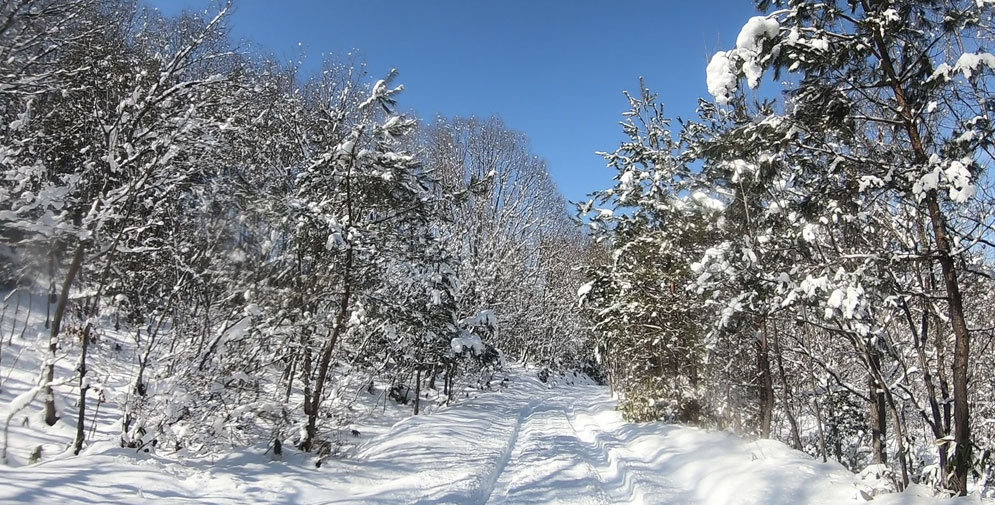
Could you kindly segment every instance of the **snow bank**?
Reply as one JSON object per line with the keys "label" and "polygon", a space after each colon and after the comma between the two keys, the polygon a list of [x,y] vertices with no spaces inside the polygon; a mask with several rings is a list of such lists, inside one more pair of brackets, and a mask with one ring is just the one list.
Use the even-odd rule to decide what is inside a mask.
{"label": "snow bank", "polygon": [[[91,445],[80,457],[65,457],[26,467],[0,467],[0,503],[73,504],[328,504],[593,504],[810,505],[866,503],[863,493],[880,487],[834,463],[822,463],[779,442],[744,440],[729,434],[660,423],[635,424],[622,422],[607,387],[586,385],[542,384],[531,371],[515,368],[499,392],[487,394],[433,414],[404,419],[380,435],[364,439],[353,456],[326,459],[321,468],[314,468],[312,455],[302,454],[285,445],[282,461],[273,460],[263,446],[233,451],[208,461],[182,464],[155,454],[136,453],[107,442]],[[979,498],[934,499],[928,489],[915,486],[905,493],[874,496],[874,503],[911,505],[980,503]]]}

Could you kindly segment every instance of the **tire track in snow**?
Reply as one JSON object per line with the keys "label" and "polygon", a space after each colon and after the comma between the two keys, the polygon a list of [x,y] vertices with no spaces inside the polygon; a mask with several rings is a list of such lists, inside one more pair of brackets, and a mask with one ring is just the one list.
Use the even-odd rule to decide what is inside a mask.
{"label": "tire track in snow", "polygon": [[[562,404],[562,398],[546,395],[542,402],[535,405],[523,420],[513,448],[484,504],[498,505],[508,503],[522,504],[529,503],[572,503],[594,505],[607,505],[613,503],[604,487],[604,481],[597,469],[585,454],[589,448],[583,442],[570,421],[566,406]],[[500,493],[494,493],[500,483]]]}
{"label": "tire track in snow", "polygon": [[[590,444],[583,440],[573,421],[572,416],[575,414],[577,398],[572,398],[570,403],[569,410],[564,409],[563,414],[565,420],[574,436],[580,444],[599,450],[597,444]],[[584,461],[596,478],[599,484],[600,497],[605,504],[615,503],[605,490],[607,482],[602,474],[594,464],[589,459]],[[611,456],[609,452],[605,450],[605,456],[611,462]]]}
{"label": "tire track in snow", "polygon": [[[610,503],[621,503],[645,505],[663,503],[670,505],[699,503],[692,491],[674,481],[669,472],[662,470],[670,468],[664,462],[666,457],[656,450],[668,444],[653,444],[650,452],[640,448],[646,434],[655,437],[664,436],[651,427],[629,431],[633,424],[623,422],[614,409],[607,406],[614,404],[605,390],[572,396],[567,418],[570,426],[584,445],[600,455],[600,470],[595,469],[610,498]],[[586,422],[578,417],[578,410],[585,413]],[[595,420],[590,414],[601,417],[607,414],[606,419]],[[578,402],[583,406],[578,409]]]}
{"label": "tire track in snow", "polygon": [[[397,423],[386,433],[365,443],[356,453],[361,465],[342,464],[345,473],[355,473],[354,487],[364,491],[333,502],[342,504],[397,503],[428,505],[480,505],[486,502],[510,459],[525,420],[549,394],[548,387],[529,374],[516,373],[501,393],[494,392],[426,416],[414,416]],[[385,471],[375,476],[361,469],[369,465],[379,465]],[[383,474],[391,474],[386,480]]]}
{"label": "tire track in snow", "polygon": [[484,481],[480,491],[481,498],[477,503],[484,505],[490,502],[498,481],[507,468],[508,464],[511,460],[514,452],[519,445],[519,440],[522,426],[534,413],[542,401],[540,398],[533,398],[525,407],[519,411],[519,415],[512,433],[497,465]]}

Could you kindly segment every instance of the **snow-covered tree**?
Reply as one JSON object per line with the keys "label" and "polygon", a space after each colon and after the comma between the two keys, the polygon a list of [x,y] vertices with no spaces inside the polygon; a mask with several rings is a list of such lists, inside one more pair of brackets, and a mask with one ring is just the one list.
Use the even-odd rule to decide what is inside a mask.
{"label": "snow-covered tree", "polygon": [[696,187],[692,170],[677,158],[677,142],[655,96],[643,87],[639,95],[627,95],[631,108],[622,124],[628,139],[614,153],[603,153],[614,171],[615,187],[593,194],[593,199],[579,206],[581,217],[587,217],[596,242],[611,251],[607,258],[593,264],[588,273],[590,280],[577,291],[599,336],[598,349],[614,387],[623,394],[622,407],[631,418],[646,420],[664,416],[689,421],[699,421],[705,405],[701,383],[706,346],[700,309],[701,298],[686,288],[696,275],[693,264],[714,231],[711,216],[721,214],[726,204]]}
{"label": "snow-covered tree", "polygon": [[[992,127],[987,104],[992,78],[992,57],[984,50],[992,35],[992,5],[987,2],[879,2],[857,1],[821,3],[796,1],[758,2],[760,9],[776,9],[770,15],[750,19],[737,39],[736,49],[715,54],[708,66],[708,88],[720,104],[729,103],[740,90],[742,77],[750,88],[758,86],[766,69],[790,78],[784,111],[764,119],[788,125],[784,135],[791,140],[781,154],[801,170],[797,177],[818,190],[811,194],[816,205],[832,205],[834,190],[842,189],[847,198],[837,200],[845,221],[868,219],[873,205],[900,206],[913,212],[912,217],[927,227],[918,238],[916,256],[929,270],[938,269],[936,276],[946,307],[944,315],[953,338],[954,489],[966,493],[968,472],[972,465],[968,377],[971,327],[962,288],[972,270],[958,259],[978,245],[988,228],[973,225],[969,210],[990,158],[986,153],[992,142]],[[828,290],[827,310],[842,310],[845,319],[856,320],[862,312],[877,310],[861,281],[861,269],[847,269],[836,280],[847,280],[851,285]],[[875,332],[875,328],[856,325],[858,333]],[[920,289],[918,297],[931,295]]]}
{"label": "snow-covered tree", "polygon": [[446,223],[439,232],[457,260],[455,271],[461,282],[455,296],[460,320],[470,321],[487,312],[496,316],[497,330],[490,343],[522,361],[538,361],[543,365],[550,365],[582,345],[586,336],[584,325],[568,300],[581,282],[580,277],[568,275],[582,260],[570,265],[556,265],[555,256],[566,258],[565,251],[551,251],[548,244],[559,242],[572,249],[583,244],[584,238],[576,234],[576,227],[568,220],[565,203],[557,192],[544,161],[528,150],[528,140],[523,134],[510,130],[498,119],[455,118],[450,120],[439,118],[425,130],[423,141],[426,165],[440,181],[440,190],[447,201],[445,205]]}
{"label": "snow-covered tree", "polygon": [[[598,329],[602,352],[631,416],[657,417],[667,414],[659,405],[679,404],[692,386],[649,396],[635,388],[643,376],[620,369],[649,370],[645,364],[685,348],[699,349],[694,377],[710,391],[703,421],[785,438],[796,447],[836,457],[856,469],[869,463],[894,464],[897,488],[917,479],[966,493],[969,470],[988,474],[989,467],[970,447],[990,445],[990,434],[972,438],[969,405],[987,405],[970,386],[969,363],[985,361],[983,353],[971,350],[970,337],[991,319],[980,306],[991,290],[990,259],[991,202],[987,170],[991,160],[992,132],[988,94],[994,72],[986,48],[992,38],[992,6],[985,2],[783,2],[758,2],[768,14],[747,20],[732,49],[715,53],[706,70],[706,83],[716,102],[700,101],[698,117],[684,122],[676,140],[645,91],[623,125],[631,138],[609,160],[618,173],[616,185],[580,208],[611,257],[592,270],[581,294]],[[778,97],[766,99],[747,91],[764,83],[765,75],[781,79]],[[918,431],[929,432],[940,451],[932,458],[921,457],[932,446],[915,440]],[[666,348],[649,351],[645,343],[665,339],[672,332],[682,336]],[[667,315],[663,324],[645,324],[645,316]],[[627,403],[638,397],[644,406],[634,413]],[[660,296],[660,286],[670,283],[674,295]]]}

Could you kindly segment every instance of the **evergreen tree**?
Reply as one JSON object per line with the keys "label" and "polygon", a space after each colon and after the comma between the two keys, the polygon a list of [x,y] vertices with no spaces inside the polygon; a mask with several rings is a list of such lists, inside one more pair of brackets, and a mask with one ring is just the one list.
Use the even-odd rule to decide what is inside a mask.
{"label": "evergreen tree", "polygon": [[629,139],[614,152],[603,154],[614,171],[615,187],[592,194],[593,199],[579,206],[581,217],[588,219],[595,241],[610,251],[610,256],[588,269],[589,282],[581,287],[578,293],[599,337],[598,347],[613,386],[622,394],[621,408],[630,418],[644,420],[666,417],[697,422],[705,404],[700,382],[706,347],[698,305],[703,300],[685,288],[695,275],[692,264],[714,229],[714,216],[723,212],[726,204],[696,188],[693,172],[676,157],[677,144],[656,98],[644,86],[638,96],[627,95],[631,108],[622,127]]}
{"label": "evergreen tree", "polygon": [[[966,494],[972,447],[968,396],[969,328],[962,288],[968,270],[957,263],[954,238],[961,236],[964,210],[976,192],[979,174],[985,166],[983,151],[992,145],[992,130],[986,96],[992,81],[991,57],[982,51],[991,37],[992,5],[986,2],[952,2],[855,1],[819,3],[792,0],[781,2],[759,1],[760,9],[779,8],[769,16],[752,18],[744,27],[733,50],[715,54],[708,67],[709,88],[719,103],[728,103],[735,94],[742,76],[751,88],[758,86],[765,68],[798,76],[797,85],[789,85],[783,118],[790,126],[791,145],[784,151],[798,168],[815,167],[798,175],[819,191],[812,193],[815,202],[826,202],[832,188],[856,189],[858,196],[840,203],[883,200],[916,209],[929,225],[930,254],[922,257],[930,268],[937,265],[947,307],[946,314],[954,336],[953,381],[956,491]],[[859,287],[850,287],[841,306],[864,305]],[[837,290],[827,302],[835,306]]]}

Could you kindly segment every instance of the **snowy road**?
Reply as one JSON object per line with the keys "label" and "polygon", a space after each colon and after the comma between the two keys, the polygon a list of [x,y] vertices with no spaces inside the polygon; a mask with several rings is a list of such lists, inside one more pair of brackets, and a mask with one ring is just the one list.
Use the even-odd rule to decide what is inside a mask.
{"label": "snowy road", "polygon": [[465,504],[469,505],[556,504],[600,505],[620,503],[654,503],[645,499],[645,491],[651,489],[668,503],[678,504],[676,489],[663,474],[640,476],[645,468],[625,462],[625,473],[620,472],[618,456],[627,457],[628,440],[601,430],[613,423],[620,425],[607,389],[600,386],[547,386],[528,374],[519,373],[504,391],[473,400],[453,409],[430,416],[409,419],[397,425],[387,434],[366,444],[359,453],[360,466],[379,465],[396,475],[390,483],[365,482],[360,476],[348,488],[370,490],[345,496],[331,503],[353,504],[380,503]]}
{"label": "snowy road", "polygon": [[[34,467],[0,468],[0,503],[80,504],[317,504],[430,505],[628,504],[775,505],[860,503],[857,478],[838,465],[820,463],[775,441],[746,441],[730,435],[659,423],[633,424],[621,421],[607,388],[599,386],[548,386],[521,370],[516,370],[504,391],[486,394],[435,414],[404,419],[385,432],[364,442],[352,457],[329,460],[316,470],[306,455],[289,455],[284,462],[270,461],[258,448],[235,452],[208,463],[180,464],[166,456],[140,455],[105,444],[96,445],[81,456],[60,458]],[[915,488],[912,493],[876,497],[875,504],[912,504],[941,503],[926,497],[927,491]]]}
{"label": "snowy road", "polygon": [[551,503],[604,505],[614,503],[604,488],[604,482],[594,464],[598,457],[597,447],[583,442],[574,427],[569,416],[576,398],[571,396],[546,395],[541,403],[527,412],[513,445],[508,462],[502,466],[494,487],[486,504]]}

